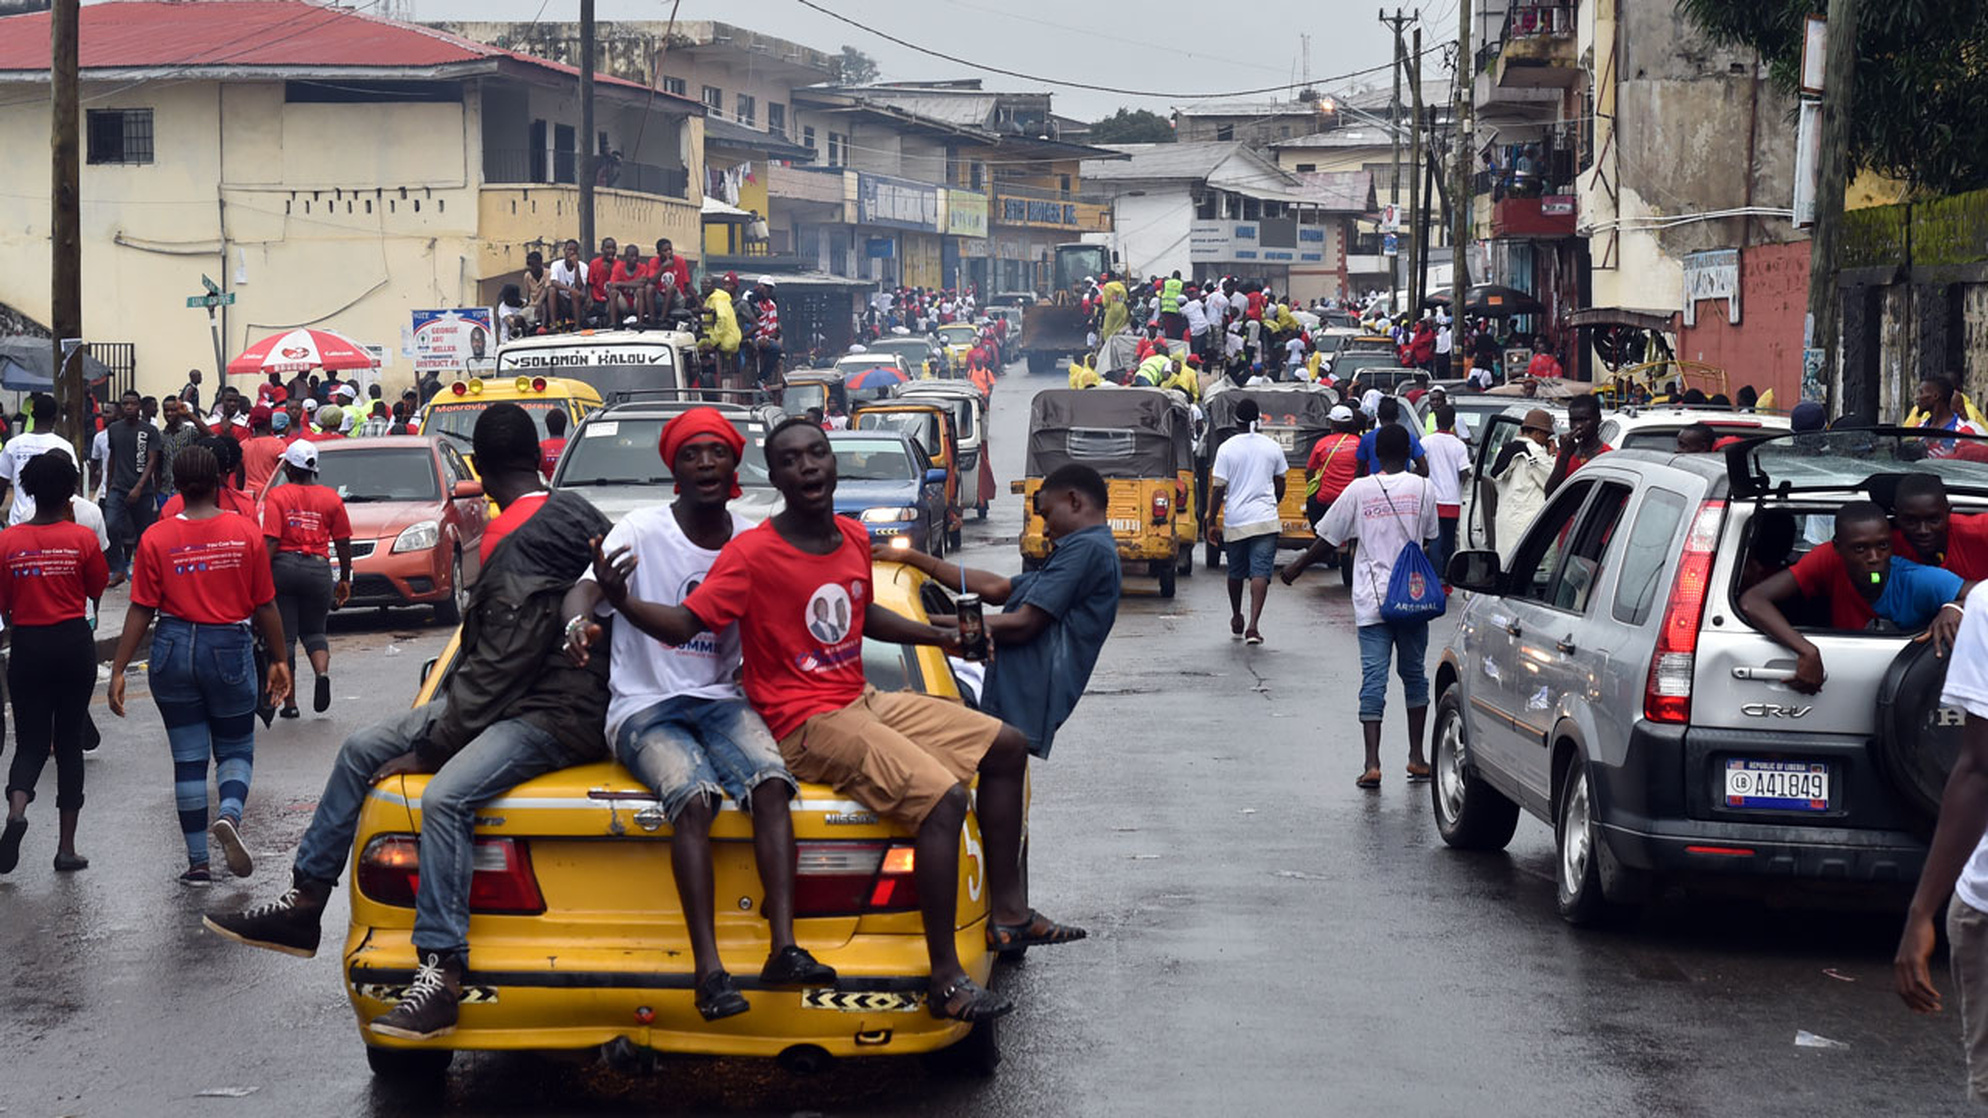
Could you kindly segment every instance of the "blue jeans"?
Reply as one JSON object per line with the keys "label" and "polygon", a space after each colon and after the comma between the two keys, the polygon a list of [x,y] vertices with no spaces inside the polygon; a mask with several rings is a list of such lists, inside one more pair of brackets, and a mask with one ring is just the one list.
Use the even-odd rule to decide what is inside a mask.
{"label": "blue jeans", "polygon": [[1270,578],[1275,572],[1275,561],[1279,533],[1272,532],[1244,539],[1224,541],[1224,557],[1229,569],[1228,575],[1230,582],[1258,578]]}
{"label": "blue jeans", "polygon": [[[441,767],[409,807],[418,810],[420,876],[412,941],[420,951],[463,952],[467,947],[469,891],[473,866],[475,811],[527,779],[589,759],[573,754],[550,733],[521,719],[508,719],[489,726]],[[372,773],[387,761],[409,751],[426,738],[430,725],[443,711],[445,700],[438,700],[353,734],[341,747],[313,818],[299,845],[294,864],[298,877],[327,885],[335,884],[350,855]]]}
{"label": "blue jeans", "polygon": [[769,779],[784,782],[793,794],[799,787],[785,766],[777,744],[761,717],[743,700],[720,700],[680,696],[667,699],[631,715],[620,727],[615,744],[617,757],[628,770],[655,792],[668,820],[674,823],[683,807],[698,796],[718,797],[727,794],[749,811],[751,792]]}
{"label": "blue jeans", "polygon": [[1438,574],[1439,579],[1447,583],[1447,573],[1449,560],[1456,552],[1459,519],[1455,517],[1441,517],[1439,521],[1439,534],[1433,545],[1428,547],[1428,557]]}
{"label": "blue jeans", "polygon": [[240,821],[251,779],[254,747],[253,726],[258,697],[252,637],[246,624],[206,625],[159,613],[148,665],[148,683],[166,730],[173,762],[176,806],[190,864],[207,863],[207,767],[210,754],[214,760],[220,815]]}
{"label": "blue jeans", "polygon": [[134,505],[126,503],[127,491],[107,489],[102,504],[106,532],[111,545],[105,556],[112,575],[128,575],[138,537],[156,520],[158,505],[154,498],[144,497]]}
{"label": "blue jeans", "polygon": [[1420,620],[1362,625],[1358,629],[1362,676],[1359,694],[1359,721],[1380,722],[1383,716],[1388,668],[1391,650],[1409,709],[1428,706],[1429,690],[1425,668],[1428,639],[1428,621]]}

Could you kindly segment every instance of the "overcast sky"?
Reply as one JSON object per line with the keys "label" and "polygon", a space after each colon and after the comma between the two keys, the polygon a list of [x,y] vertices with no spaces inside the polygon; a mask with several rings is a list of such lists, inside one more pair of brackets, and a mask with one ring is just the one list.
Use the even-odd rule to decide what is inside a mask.
{"label": "overcast sky", "polygon": [[[971,69],[897,45],[789,0],[724,3],[683,0],[677,19],[719,19],[834,54],[846,43],[877,59],[883,80],[981,77],[989,89],[1053,91],[1057,113],[1092,120],[1124,105],[1163,113],[1195,94],[1248,90],[1303,78],[1302,35],[1310,34],[1310,73],[1327,93],[1387,81],[1386,71],[1332,84],[1323,79],[1392,61],[1391,33],[1376,20],[1376,8],[1340,0],[1322,4],[1227,5],[1217,0],[1136,0],[1127,4],[1074,4],[1035,0],[827,0],[825,5],[919,46],[1026,73],[1129,89],[1168,91],[1173,96],[1141,98],[1046,85]],[[412,0],[415,19],[571,20],[577,13],[577,0]],[[598,19],[669,19],[669,0],[597,0]],[[1425,12],[1425,48],[1439,35],[1455,38],[1456,0],[1424,0],[1405,9]]]}

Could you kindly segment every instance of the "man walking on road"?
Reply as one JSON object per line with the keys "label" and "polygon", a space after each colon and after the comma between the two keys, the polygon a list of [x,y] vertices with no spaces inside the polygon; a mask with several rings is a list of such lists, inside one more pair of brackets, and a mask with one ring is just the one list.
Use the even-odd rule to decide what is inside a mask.
{"label": "man walking on road", "polygon": [[106,489],[103,504],[113,548],[107,557],[111,571],[111,585],[117,585],[129,577],[132,554],[139,538],[153,522],[157,514],[156,484],[159,471],[160,433],[141,417],[141,395],[127,389],[120,401],[121,418],[106,429],[107,443]]}
{"label": "man walking on road", "polygon": [[[1278,443],[1257,431],[1261,411],[1255,400],[1245,398],[1236,405],[1235,416],[1244,431],[1221,443],[1211,469],[1212,484],[1208,506],[1222,509],[1222,527],[1211,524],[1206,535],[1209,545],[1223,547],[1228,568],[1228,592],[1232,607],[1231,634],[1251,644],[1261,644],[1260,618],[1275,565],[1276,546],[1282,523],[1278,507],[1285,493],[1287,461]],[[1246,623],[1242,607],[1244,581],[1249,583],[1251,603]]]}
{"label": "man walking on road", "polygon": [[273,902],[205,917],[204,926],[230,940],[308,958],[317,952],[323,911],[351,852],[368,787],[398,774],[436,773],[421,791],[420,866],[413,939],[419,967],[403,1001],[369,1025],[375,1034],[412,1041],[444,1036],[454,1030],[466,964],[473,830],[477,808],[533,776],[608,756],[601,732],[608,703],[606,658],[577,668],[562,650],[563,595],[593,560],[585,541],[604,535],[611,526],[586,500],[569,492],[546,496],[540,477],[537,428],[524,408],[497,402],[479,415],[471,438],[486,492],[501,510],[483,538],[482,566],[465,613],[458,664],[434,701],[358,732],[345,741],[294,860],[292,887]]}
{"label": "man walking on road", "polygon": [[1423,751],[1423,730],[1430,695],[1425,668],[1428,637],[1428,620],[1393,621],[1382,618],[1381,605],[1398,559],[1407,545],[1425,546],[1440,534],[1436,495],[1429,479],[1407,472],[1409,436],[1405,428],[1392,424],[1382,427],[1374,445],[1382,472],[1354,480],[1318,524],[1319,541],[1284,571],[1283,580],[1288,586],[1311,562],[1351,540],[1358,539],[1351,590],[1361,655],[1360,717],[1365,745],[1365,768],[1357,783],[1361,788],[1376,789],[1381,783],[1380,746],[1389,656],[1392,652],[1407,708],[1409,745],[1408,777],[1412,781],[1428,780],[1430,773]]}

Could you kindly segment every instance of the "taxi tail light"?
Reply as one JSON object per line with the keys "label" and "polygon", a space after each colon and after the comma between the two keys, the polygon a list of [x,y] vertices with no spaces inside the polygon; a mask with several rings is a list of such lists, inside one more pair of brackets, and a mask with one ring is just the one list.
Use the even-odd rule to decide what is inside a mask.
{"label": "taxi tail light", "polygon": [[1167,521],[1171,504],[1171,497],[1163,490],[1154,492],[1151,499],[1151,515],[1154,523],[1163,523]]}
{"label": "taxi tail light", "polygon": [[919,901],[913,877],[914,862],[912,846],[885,842],[805,841],[797,844],[795,911],[797,917],[843,916],[870,913],[916,910]]}
{"label": "taxi tail light", "polygon": [[1654,722],[1681,724],[1689,722],[1696,647],[1725,507],[1724,501],[1704,501],[1692,521],[1662,619],[1646,685],[1644,718]]}
{"label": "taxi tail light", "polygon": [[[546,909],[533,869],[527,842],[508,838],[478,838],[473,845],[473,869],[468,899],[471,912],[512,915],[539,915]],[[377,903],[413,908],[419,883],[418,836],[403,833],[380,835],[369,841],[360,856],[354,877],[362,894]]]}

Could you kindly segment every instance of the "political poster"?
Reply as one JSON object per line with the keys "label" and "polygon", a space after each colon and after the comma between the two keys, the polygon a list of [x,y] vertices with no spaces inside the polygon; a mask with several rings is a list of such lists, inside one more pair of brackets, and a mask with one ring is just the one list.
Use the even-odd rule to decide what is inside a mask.
{"label": "political poster", "polygon": [[433,309],[412,311],[413,358],[417,376],[431,370],[441,373],[470,371],[485,372],[493,370],[497,336],[493,328],[494,316],[490,308]]}

